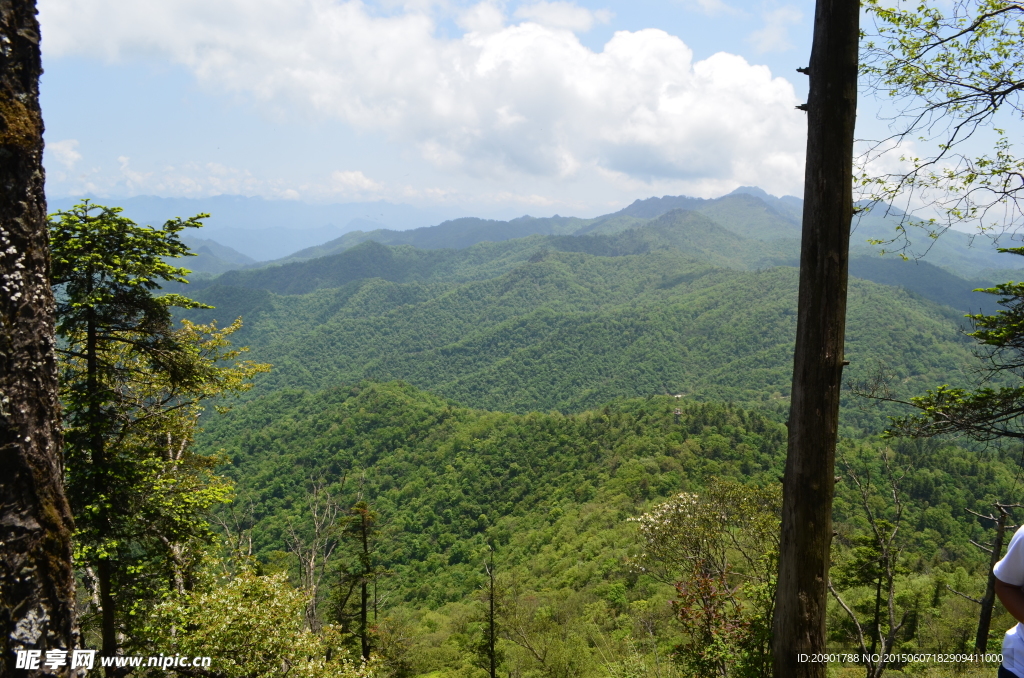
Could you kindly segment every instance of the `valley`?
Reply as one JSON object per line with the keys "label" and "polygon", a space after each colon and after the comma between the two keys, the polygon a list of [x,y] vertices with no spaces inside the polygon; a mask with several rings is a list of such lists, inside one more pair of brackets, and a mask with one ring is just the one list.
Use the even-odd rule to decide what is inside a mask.
{"label": "valley", "polygon": [[[231,459],[223,471],[235,484],[234,518],[249,537],[262,571],[299,574],[294,540],[311,539],[311,496],[330,497],[339,512],[365,501],[379,521],[372,553],[376,644],[393,675],[480,675],[488,552],[492,547],[501,595],[503,665],[515,675],[617,675],[631,666],[689,675],[670,658],[686,638],[669,603],[679,592],[639,568],[635,519],[662,501],[724,479],[753,487],[772,487],[781,477],[795,321],[798,201],[746,193],[709,201],[684,198],[650,199],[600,219],[459,220],[413,231],[355,232],[272,263],[198,277],[181,291],[215,308],[186,312],[193,322],[245,323],[232,340],[251,349],[247,357],[274,365],[225,415],[204,414],[198,450]],[[948,649],[967,647],[976,616],[970,602],[947,591],[983,588],[986,557],[969,543],[985,539],[988,525],[965,514],[1016,495],[1020,463],[1012,450],[878,437],[897,407],[875,403],[853,393],[882,374],[902,398],[945,383],[971,384],[977,378],[974,342],[963,334],[965,312],[995,311],[992,296],[970,291],[1017,259],[939,239],[922,262],[881,256],[866,244],[854,248],[847,333],[848,385],[841,416],[843,482],[838,483],[836,563],[855,563],[870,532],[864,505],[890,517],[883,458],[899,467],[905,512],[900,608],[917,620],[905,643]],[[338,552],[326,567],[319,615],[346,620],[338,588],[355,556],[351,544],[336,536]],[[843,581],[844,594],[868,610],[872,582]],[[852,642],[839,607],[830,618],[830,635],[839,648]],[[857,234],[879,236],[888,221],[866,218]]]}

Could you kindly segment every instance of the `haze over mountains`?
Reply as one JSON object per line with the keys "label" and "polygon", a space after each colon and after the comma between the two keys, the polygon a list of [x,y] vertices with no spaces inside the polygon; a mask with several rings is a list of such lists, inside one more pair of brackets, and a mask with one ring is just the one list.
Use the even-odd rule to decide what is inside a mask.
{"label": "haze over mountains", "polygon": [[[138,197],[123,202],[126,215],[142,223],[158,224],[172,216],[187,216],[205,210],[213,214],[202,231],[184,235],[201,256],[187,263],[198,274],[216,275],[229,270],[306,260],[339,253],[369,240],[386,245],[410,245],[422,249],[465,248],[480,242],[498,242],[536,235],[610,235],[642,226],[675,209],[701,214],[729,232],[746,240],[746,247],[758,247],[749,241],[773,241],[770,257],[774,263],[793,263],[798,257],[802,201],[792,196],[774,197],[755,187],[743,187],[718,199],[706,199],[675,196],[638,200],[620,211],[590,219],[558,216],[543,218],[524,216],[506,221],[470,217],[434,222],[437,213],[389,203],[356,203],[345,205],[317,205],[226,196],[203,200]],[[1021,268],[1021,261],[1016,256],[998,253],[988,240],[950,231],[935,242],[917,229],[910,228],[908,237],[889,247],[906,246],[904,254],[942,268],[961,277],[987,279],[989,270],[1000,278],[998,271]],[[853,256],[877,255],[883,247],[868,244],[868,240],[892,240],[904,215],[897,211],[886,215],[880,207],[856,220],[851,244]],[[67,209],[74,201],[62,199],[51,201],[51,210]]]}
{"label": "haze over mountains", "polygon": [[[279,258],[284,254],[330,240],[350,230],[385,228],[407,229],[434,224],[459,214],[462,210],[440,209],[425,209],[384,201],[338,204],[314,204],[285,200],[269,200],[258,197],[222,195],[203,199],[138,196],[122,200],[92,199],[96,203],[122,207],[124,215],[141,224],[158,225],[173,217],[187,217],[200,213],[211,214],[199,237],[214,240],[235,250],[252,261],[263,261]],[[79,198],[51,198],[48,202],[50,212],[68,209],[79,202]]]}
{"label": "haze over mountains", "polygon": [[[802,201],[789,195],[778,199],[755,187],[744,187],[716,200],[673,196],[640,200],[617,212],[590,219],[557,216],[546,218],[521,217],[507,221],[465,217],[422,228],[355,230],[268,262],[258,262],[225,244],[208,237],[218,233],[204,228],[200,236],[187,234],[185,240],[199,256],[186,262],[196,282],[204,286],[210,277],[234,270],[267,268],[338,255],[369,241],[388,246],[408,245],[434,254],[391,254],[382,249],[359,249],[340,259],[326,259],[299,273],[296,268],[231,275],[219,282],[223,284],[264,287],[280,293],[292,293],[339,285],[353,279],[376,275],[395,281],[432,278],[443,273],[426,271],[432,266],[451,267],[455,261],[477,256],[467,249],[482,242],[506,242],[534,236],[559,236],[534,242],[530,254],[519,247],[520,258],[510,253],[510,263],[531,255],[537,247],[602,254],[633,254],[659,247],[673,247],[716,265],[747,269],[779,265],[797,265]],[[869,244],[869,240],[892,240],[904,214],[897,212],[886,215],[880,208],[860,216],[853,227],[851,275],[889,285],[901,286],[932,300],[966,310],[986,304],[990,298],[969,291],[1002,278],[1024,263],[1017,255],[998,253],[987,239],[979,238],[972,242],[966,234],[950,231],[936,242],[911,228],[907,237],[887,247],[900,250],[913,261],[905,262],[897,255],[878,256],[884,246]],[[398,256],[391,271],[381,270],[382,258]],[[266,229],[247,232],[246,241],[259,241]],[[459,279],[472,279],[476,275],[464,267]],[[289,241],[293,246],[303,243],[300,237]],[[313,231],[306,230],[303,238],[313,238]],[[291,280],[286,292],[280,281]],[[152,209],[156,203],[141,201]],[[272,216],[263,214],[261,224]]]}
{"label": "haze over mountains", "polygon": [[[468,406],[522,412],[534,410],[578,411],[618,398],[673,392],[748,403],[782,403],[787,395],[795,316],[800,200],[771,197],[753,188],[712,200],[670,196],[639,201],[618,212],[592,219],[559,216],[498,221],[465,218],[419,229],[356,231],[265,265],[222,264],[223,274],[198,276],[185,292],[217,308],[189,314],[195,320],[228,322],[241,315],[247,326],[236,339],[252,347],[253,357],[274,363],[274,373],[261,378],[253,396],[287,387],[316,390],[363,379],[404,380]],[[882,365],[901,375],[907,388],[921,388],[956,377],[973,358],[961,330],[964,312],[995,311],[994,298],[972,290],[993,280],[978,276],[1017,265],[1018,257],[960,243],[961,234],[951,233],[933,245],[922,262],[879,256],[867,242],[854,246],[848,345],[850,379],[866,379]],[[894,219],[870,214],[859,220],[857,238],[888,236]],[[201,257],[219,258],[226,253],[205,244]],[[922,340],[934,348],[921,352]]]}

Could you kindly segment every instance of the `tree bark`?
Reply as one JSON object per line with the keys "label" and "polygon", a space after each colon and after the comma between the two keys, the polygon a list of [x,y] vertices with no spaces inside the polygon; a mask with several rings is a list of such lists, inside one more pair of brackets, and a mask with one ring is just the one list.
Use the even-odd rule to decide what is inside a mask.
{"label": "tree bark", "polygon": [[362,552],[360,558],[362,567],[361,586],[360,621],[360,633],[361,655],[364,660],[369,661],[371,651],[368,624],[368,584],[372,571],[368,544],[369,540],[369,508],[360,511]]}
{"label": "tree bark", "polygon": [[[87,313],[86,346],[89,442],[94,476],[94,496],[99,498],[98,533],[100,543],[104,543],[110,535],[110,518],[107,504],[111,498],[109,478],[110,474],[106,461],[101,398],[99,382],[98,342],[94,308],[90,308]],[[113,565],[108,555],[98,560],[96,571],[100,595],[101,625],[101,648],[102,656],[112,657],[118,654],[116,610],[116,603],[113,593]],[[107,666],[104,670],[105,676],[110,678],[124,672],[116,667]],[[92,293],[92,277],[90,276],[88,288]]]}
{"label": "tree bark", "polygon": [[489,549],[490,562],[487,568],[487,572],[489,580],[489,589],[488,602],[489,606],[488,615],[488,648],[489,670],[489,678],[497,678],[496,669],[496,662],[495,641],[496,637],[495,618],[495,585],[493,556],[494,552],[493,545]]}
{"label": "tree bark", "polygon": [[847,292],[849,239],[852,216],[852,157],[857,95],[859,4],[858,0],[817,0],[811,61],[809,66],[808,131],[797,329],[784,489],[778,584],[773,623],[774,674],[780,678],[825,677],[827,665],[803,660],[799,656],[824,652],[829,556],[832,533],[831,513],[834,489],[834,466],[844,342]]}
{"label": "tree bark", "polygon": [[[78,643],[71,541],[73,522],[63,490],[60,421],[54,348],[54,302],[50,287],[48,244],[44,190],[42,120],[38,98],[38,82],[42,71],[35,3],[31,0],[0,0],[0,507],[0,642],[0,675],[55,675],[41,666],[39,670],[15,670],[16,650],[47,650],[76,648]],[[69,675],[69,666],[64,666],[59,675]]]}
{"label": "tree bark", "polygon": [[994,568],[1002,556],[1002,549],[1005,536],[1006,525],[1009,514],[1004,506],[997,503],[995,505],[999,514],[996,524],[996,535],[993,542],[988,571],[987,584],[985,593],[981,600],[981,607],[975,643],[975,654],[984,654],[988,652],[987,648],[992,614],[995,601],[995,581]]}

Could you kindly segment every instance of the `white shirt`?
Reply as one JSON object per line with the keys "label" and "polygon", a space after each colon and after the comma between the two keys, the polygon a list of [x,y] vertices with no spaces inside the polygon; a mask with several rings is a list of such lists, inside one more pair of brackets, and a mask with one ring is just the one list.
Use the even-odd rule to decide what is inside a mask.
{"label": "white shirt", "polygon": [[[993,572],[997,579],[1005,583],[1019,587],[1024,586],[1024,527],[1018,529],[1010,540],[1005,556],[993,567]],[[1006,669],[1019,676],[1024,675],[1024,624],[1019,623],[1005,633],[1002,649],[1003,656],[1002,663]]]}

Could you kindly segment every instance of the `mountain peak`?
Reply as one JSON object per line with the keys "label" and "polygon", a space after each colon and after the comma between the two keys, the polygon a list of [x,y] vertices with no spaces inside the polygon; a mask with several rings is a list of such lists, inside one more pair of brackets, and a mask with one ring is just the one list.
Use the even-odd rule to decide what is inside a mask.
{"label": "mountain peak", "polygon": [[777,198],[758,187],[754,186],[742,186],[737,188],[728,194],[726,195],[747,194],[763,199],[768,198],[773,199]]}

